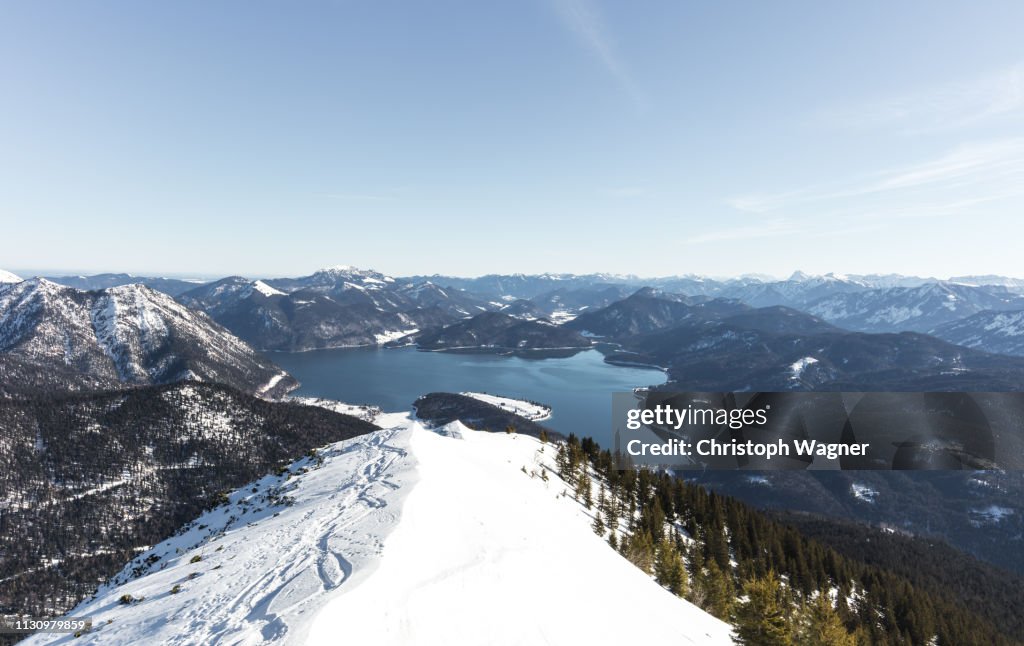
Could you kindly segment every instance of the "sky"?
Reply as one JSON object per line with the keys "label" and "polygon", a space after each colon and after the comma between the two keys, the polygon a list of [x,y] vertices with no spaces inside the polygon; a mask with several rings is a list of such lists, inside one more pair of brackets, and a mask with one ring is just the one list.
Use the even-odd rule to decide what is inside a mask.
{"label": "sky", "polygon": [[995,2],[619,2],[583,0],[380,2],[315,1],[126,2],[25,0],[0,2],[0,269],[178,275],[303,276],[324,265],[349,264],[397,275],[571,272],[610,272],[654,276],[683,274],[896,273],[938,276],[991,273],[1024,277],[1024,48],[1024,2]]}

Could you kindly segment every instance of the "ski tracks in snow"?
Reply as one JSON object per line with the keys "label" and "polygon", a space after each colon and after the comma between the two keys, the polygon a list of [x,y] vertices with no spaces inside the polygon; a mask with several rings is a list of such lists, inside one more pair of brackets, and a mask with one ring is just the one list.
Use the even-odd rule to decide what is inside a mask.
{"label": "ski tracks in snow", "polygon": [[[366,577],[376,568],[386,537],[398,523],[401,504],[416,477],[415,460],[409,451],[409,424],[340,442],[318,451],[323,464],[285,480],[268,477],[256,484],[262,494],[272,479],[294,501],[292,505],[244,511],[223,508],[209,512],[192,524],[193,528],[206,528],[200,537],[193,530],[154,547],[150,553],[168,555],[161,557],[165,567],[118,587],[105,589],[96,600],[85,602],[71,614],[92,617],[97,628],[73,643],[134,643],[133,633],[144,634],[149,643],[184,644],[257,644],[269,641],[301,642],[310,617],[334,595],[346,592],[353,580]],[[128,593],[142,602],[125,605],[116,600]],[[66,642],[71,636],[50,635],[47,641]]]}

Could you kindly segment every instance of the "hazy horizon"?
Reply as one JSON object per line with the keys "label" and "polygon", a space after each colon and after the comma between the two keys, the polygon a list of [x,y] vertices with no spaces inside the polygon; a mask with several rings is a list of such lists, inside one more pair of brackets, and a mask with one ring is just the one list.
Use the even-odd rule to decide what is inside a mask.
{"label": "hazy horizon", "polygon": [[265,4],[244,2],[149,4],[104,0],[93,3],[10,2],[0,6],[0,69],[7,99],[0,107],[0,263],[6,267],[67,267],[84,274],[119,267],[136,274],[299,275],[338,261],[394,274],[586,273],[685,274],[894,273],[910,275],[1024,274],[1018,258],[1024,208],[1024,58],[1019,35],[1024,3],[1007,1],[929,3],[926,7],[879,2],[821,6],[792,2],[709,5],[663,2],[637,7],[598,0],[534,0],[506,5],[447,2],[387,6],[376,3]]}
{"label": "hazy horizon", "polygon": [[[971,276],[977,277],[990,275],[1024,280],[1024,275],[993,274],[977,272],[961,274],[937,275],[905,274],[894,272],[826,272],[821,274],[795,269],[782,275],[776,275],[754,272],[738,274],[703,274],[692,272],[656,275],[644,275],[619,272],[514,272],[504,273],[490,272],[482,274],[461,274],[429,272],[394,273],[375,267],[354,267],[355,269],[372,271],[399,278],[418,276],[426,277],[437,276],[465,279],[477,278],[488,275],[523,275],[530,276],[553,275],[572,275],[581,276],[599,274],[638,280],[656,280],[692,276],[722,281],[743,278],[757,278],[769,281],[779,281],[791,278],[799,272],[812,276],[900,276],[908,278],[932,279],[942,281]],[[289,274],[251,273],[233,272],[224,273],[162,272],[131,271],[111,269],[97,271],[53,268],[35,269],[12,269],[0,266],[0,270],[9,271],[24,279],[41,276],[57,277],[80,276],[90,276],[106,274],[127,274],[143,278],[164,278],[210,282],[233,276],[241,276],[252,280],[263,279],[296,278],[311,275],[317,271],[339,265],[330,265]]]}

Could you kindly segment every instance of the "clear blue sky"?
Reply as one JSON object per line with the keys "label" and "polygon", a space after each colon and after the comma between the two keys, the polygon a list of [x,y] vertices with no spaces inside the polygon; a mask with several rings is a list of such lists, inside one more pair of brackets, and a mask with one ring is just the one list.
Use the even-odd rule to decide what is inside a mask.
{"label": "clear blue sky", "polygon": [[1024,275],[1021,247],[1024,223],[1024,2],[615,2],[592,0],[527,0],[511,2],[90,2],[27,0],[0,5],[0,267],[208,274],[299,275],[329,264],[351,264],[392,273],[626,272],[644,275],[818,272],[993,273]]}

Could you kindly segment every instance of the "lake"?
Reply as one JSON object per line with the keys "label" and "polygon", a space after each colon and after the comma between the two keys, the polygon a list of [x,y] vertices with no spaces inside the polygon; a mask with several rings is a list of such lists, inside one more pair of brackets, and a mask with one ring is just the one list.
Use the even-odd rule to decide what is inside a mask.
{"label": "lake", "polygon": [[423,394],[437,391],[452,392],[475,391],[531,400],[552,406],[554,415],[542,424],[562,433],[593,437],[604,447],[611,447],[611,393],[630,391],[635,387],[665,383],[665,373],[654,369],[606,364],[600,351],[588,350],[567,358],[527,359],[507,356],[422,352],[412,348],[385,349],[360,348],[270,354],[271,359],[299,380],[302,385],[293,395],[322,397],[353,403],[378,405],[387,412],[410,410],[413,402]]}

